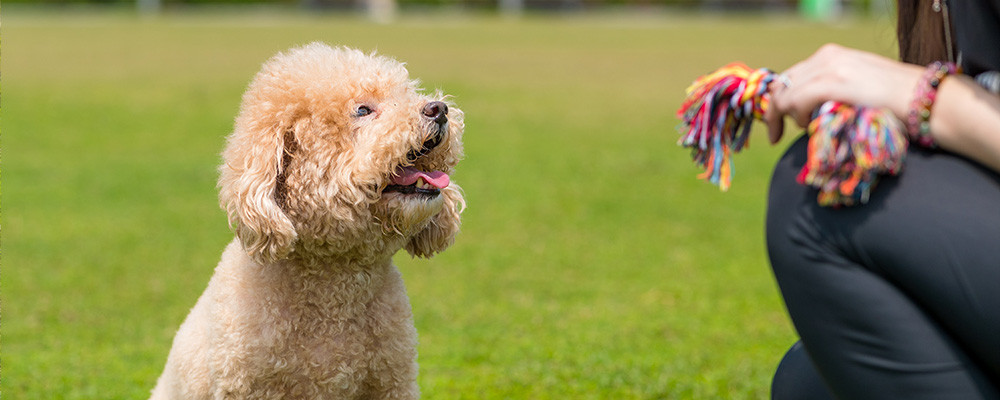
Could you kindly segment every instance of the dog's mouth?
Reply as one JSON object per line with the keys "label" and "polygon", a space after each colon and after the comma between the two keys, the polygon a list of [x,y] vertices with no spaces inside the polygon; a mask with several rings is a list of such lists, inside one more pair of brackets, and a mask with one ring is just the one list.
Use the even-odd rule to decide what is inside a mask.
{"label": "dog's mouth", "polygon": [[422,144],[420,149],[414,149],[408,152],[406,156],[407,161],[414,162],[419,158],[424,156],[437,146],[441,144],[446,134],[444,128],[440,125],[438,125],[435,132]]}
{"label": "dog's mouth", "polygon": [[412,149],[405,155],[406,163],[396,167],[388,185],[383,189],[383,193],[395,192],[407,195],[418,195],[432,198],[438,196],[450,183],[450,177],[443,171],[423,171],[413,166],[419,159],[425,156],[444,142],[448,136],[448,121],[447,117],[448,109],[446,104],[440,101],[433,101],[426,104],[422,111],[426,124],[427,135],[419,148]]}
{"label": "dog's mouth", "polygon": [[420,195],[432,197],[440,195],[441,190],[447,187],[450,183],[449,175],[441,171],[435,171],[425,172],[412,167],[397,167],[392,177],[391,183],[384,188],[383,193],[392,192],[396,192],[409,195]]}

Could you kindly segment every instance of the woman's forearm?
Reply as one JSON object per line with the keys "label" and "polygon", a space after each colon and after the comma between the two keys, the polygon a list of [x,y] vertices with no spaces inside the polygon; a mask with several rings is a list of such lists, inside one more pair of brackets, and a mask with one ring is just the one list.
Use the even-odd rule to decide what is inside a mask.
{"label": "woman's forearm", "polygon": [[942,81],[932,111],[930,130],[941,148],[969,157],[1000,173],[1000,96],[992,94],[983,89],[967,76],[955,75]]}

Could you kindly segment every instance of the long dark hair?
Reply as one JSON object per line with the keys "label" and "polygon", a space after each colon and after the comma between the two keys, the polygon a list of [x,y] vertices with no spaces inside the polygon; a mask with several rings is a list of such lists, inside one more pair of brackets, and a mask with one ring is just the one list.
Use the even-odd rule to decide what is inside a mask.
{"label": "long dark hair", "polygon": [[[904,62],[921,65],[926,65],[936,61],[948,61],[946,38],[944,34],[944,15],[940,12],[935,12],[932,7],[932,0],[897,0],[898,9],[897,32],[900,59]],[[954,38],[953,31],[950,36]],[[951,54],[953,59],[956,54]],[[943,3],[947,0],[939,0]]]}

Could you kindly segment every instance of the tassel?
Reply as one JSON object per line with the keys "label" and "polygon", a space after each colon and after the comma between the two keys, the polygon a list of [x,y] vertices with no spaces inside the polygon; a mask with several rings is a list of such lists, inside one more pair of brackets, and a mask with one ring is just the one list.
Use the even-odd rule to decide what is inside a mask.
{"label": "tassel", "polygon": [[678,144],[692,149],[692,159],[705,170],[699,177],[710,181],[724,191],[728,190],[732,177],[732,156],[747,146],[752,120],[762,118],[768,98],[764,96],[768,85],[776,75],[765,69],[755,71],[742,64],[732,63],[708,75],[699,78],[686,90],[687,98],[677,113],[686,128],[683,132]]}
{"label": "tassel", "polygon": [[[901,170],[908,144],[904,126],[889,111],[865,107],[856,107],[832,101],[823,104],[815,111],[807,130],[809,137],[807,161],[797,177],[798,182],[819,189],[817,202],[824,206],[848,206],[867,203],[880,175],[897,175]],[[698,78],[686,91],[687,96],[677,113],[681,121],[679,145],[691,149],[692,159],[705,171],[697,176],[709,181],[725,192],[731,185],[733,170],[732,155],[748,147],[749,134],[753,120],[761,120],[769,104],[768,86],[778,75],[767,69],[753,70],[741,63],[732,63],[710,74]]]}

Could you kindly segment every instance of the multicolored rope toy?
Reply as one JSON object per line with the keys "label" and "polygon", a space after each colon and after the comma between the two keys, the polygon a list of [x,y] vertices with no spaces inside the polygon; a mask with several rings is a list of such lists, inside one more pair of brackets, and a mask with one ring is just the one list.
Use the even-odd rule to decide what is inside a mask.
{"label": "multicolored rope toy", "polygon": [[[888,111],[865,107],[856,107],[831,101],[823,104],[815,112],[807,130],[809,137],[807,161],[798,175],[798,182],[819,189],[818,204],[825,206],[847,206],[866,203],[879,176],[885,174],[896,175],[902,167],[908,144],[905,126]],[[732,155],[747,147],[752,121],[761,120],[769,105],[768,85],[779,76],[766,68],[754,70],[741,63],[732,63],[710,74],[698,78],[686,91],[687,97],[677,113],[682,120],[680,146],[691,148],[694,161],[705,170],[699,177],[719,186],[722,191],[728,190],[733,175]]]}

